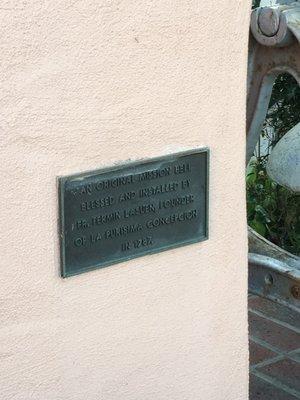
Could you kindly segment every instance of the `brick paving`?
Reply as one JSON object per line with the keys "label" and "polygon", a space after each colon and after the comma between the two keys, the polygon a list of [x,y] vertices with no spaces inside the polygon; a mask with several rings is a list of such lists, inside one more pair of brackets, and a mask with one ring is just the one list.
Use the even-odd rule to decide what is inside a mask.
{"label": "brick paving", "polygon": [[250,400],[293,400],[300,399],[300,313],[261,297],[253,295],[249,295],[249,335],[250,357]]}

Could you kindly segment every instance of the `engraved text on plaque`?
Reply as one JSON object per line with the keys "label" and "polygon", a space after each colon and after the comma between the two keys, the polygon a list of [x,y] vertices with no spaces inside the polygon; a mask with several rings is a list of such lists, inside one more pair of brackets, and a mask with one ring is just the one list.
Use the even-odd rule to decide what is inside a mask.
{"label": "engraved text on plaque", "polygon": [[140,256],[200,241],[207,239],[208,225],[207,211],[208,207],[208,151],[204,149],[191,151],[105,169],[59,178],[60,214],[60,232],[62,276],[66,277]]}

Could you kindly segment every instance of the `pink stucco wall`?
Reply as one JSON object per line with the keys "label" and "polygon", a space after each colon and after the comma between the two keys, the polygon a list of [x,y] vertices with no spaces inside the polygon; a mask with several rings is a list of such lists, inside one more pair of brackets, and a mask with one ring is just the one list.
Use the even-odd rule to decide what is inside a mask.
{"label": "pink stucco wall", "polygon": [[[221,0],[204,2],[191,0],[153,1],[147,0],[16,1],[4,0],[0,6],[1,54],[0,172],[1,184],[0,234],[1,239],[0,320],[0,400],[247,400],[247,338],[246,293],[247,288],[245,195],[244,191],[245,93],[249,1]],[[205,242],[134,260],[64,280],[59,277],[59,257],[57,227],[57,176],[104,167],[117,162],[158,156],[202,146],[211,148],[210,195],[210,239]]]}

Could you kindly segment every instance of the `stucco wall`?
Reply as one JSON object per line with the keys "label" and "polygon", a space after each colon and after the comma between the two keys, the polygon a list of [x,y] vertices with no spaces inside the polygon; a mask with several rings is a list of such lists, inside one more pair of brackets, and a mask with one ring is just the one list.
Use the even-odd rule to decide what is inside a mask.
{"label": "stucco wall", "polygon": [[[246,231],[244,180],[245,120],[245,90],[249,1],[241,0],[216,1],[182,0],[145,1],[137,0],[42,0],[23,1],[3,0],[0,7],[1,55],[1,96],[0,145],[1,195],[0,228],[1,243],[0,316],[0,400],[37,400],[234,400],[247,399]],[[208,241],[131,261],[63,280],[59,276],[59,257],[57,227],[57,176],[108,166],[116,162],[158,156],[204,145],[211,148],[210,192],[210,237]]]}

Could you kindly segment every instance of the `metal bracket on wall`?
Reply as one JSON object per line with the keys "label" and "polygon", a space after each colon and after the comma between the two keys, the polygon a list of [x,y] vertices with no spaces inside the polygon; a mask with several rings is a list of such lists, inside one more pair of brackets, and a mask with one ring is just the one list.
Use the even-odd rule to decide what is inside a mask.
{"label": "metal bracket on wall", "polygon": [[290,253],[271,243],[257,233],[249,227],[248,231],[249,249],[248,261],[249,267],[249,290],[252,292],[282,303],[292,308],[300,309],[300,265],[299,267],[300,258]]}
{"label": "metal bracket on wall", "polygon": [[[290,73],[300,85],[300,3],[296,2],[291,4],[262,7],[253,10],[251,17],[251,28],[249,44],[248,76],[247,115],[247,164],[253,153],[260,134],[267,111],[272,91],[273,84],[277,76],[283,73]],[[253,292],[283,303],[294,308],[300,308],[300,258],[295,256],[272,244],[249,228],[249,289]]]}

